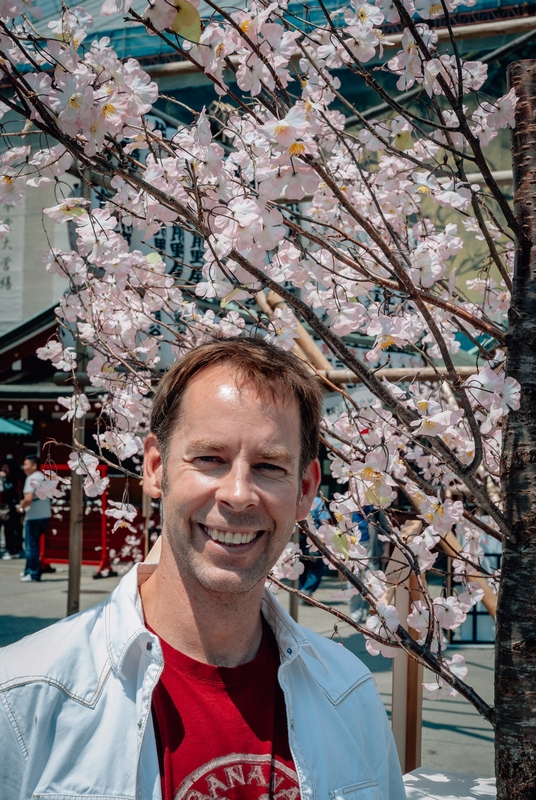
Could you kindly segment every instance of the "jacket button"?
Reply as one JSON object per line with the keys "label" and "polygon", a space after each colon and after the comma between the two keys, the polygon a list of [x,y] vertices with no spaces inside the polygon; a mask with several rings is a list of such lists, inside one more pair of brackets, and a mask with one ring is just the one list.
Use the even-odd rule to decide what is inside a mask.
{"label": "jacket button", "polygon": [[290,648],[288,648],[286,652],[287,652],[287,654],[291,655],[292,653],[292,649]]}
{"label": "jacket button", "polygon": [[152,649],[152,642],[150,641],[148,641],[146,645],[146,649],[149,651],[153,650]]}

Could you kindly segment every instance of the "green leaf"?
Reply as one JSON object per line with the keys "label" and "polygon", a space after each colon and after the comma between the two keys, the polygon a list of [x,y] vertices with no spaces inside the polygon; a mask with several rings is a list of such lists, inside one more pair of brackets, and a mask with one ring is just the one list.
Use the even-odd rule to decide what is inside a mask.
{"label": "green leaf", "polygon": [[201,22],[198,10],[190,3],[185,0],[175,0],[175,5],[177,9],[177,14],[174,21],[171,26],[173,31],[184,38],[192,42],[198,43],[200,38],[201,30]]}
{"label": "green leaf", "polygon": [[220,302],[220,308],[224,308],[230,303],[234,296],[235,295],[240,291],[239,287],[236,287],[230,291]]}
{"label": "green leaf", "polygon": [[346,534],[342,533],[341,531],[337,530],[334,535],[334,545],[344,556],[347,560],[349,557],[348,540]]}

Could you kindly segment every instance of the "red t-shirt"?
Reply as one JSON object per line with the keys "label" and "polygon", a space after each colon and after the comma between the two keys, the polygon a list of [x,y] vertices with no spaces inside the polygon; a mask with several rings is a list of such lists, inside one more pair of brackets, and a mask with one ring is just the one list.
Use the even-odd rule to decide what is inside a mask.
{"label": "red t-shirt", "polygon": [[299,786],[289,746],[284,696],[277,679],[280,658],[274,634],[263,620],[263,638],[258,654],[251,662],[232,668],[218,667],[197,662],[160,639],[164,657],[164,670],[153,694],[152,706],[162,783],[163,800],[294,800],[299,797]]}

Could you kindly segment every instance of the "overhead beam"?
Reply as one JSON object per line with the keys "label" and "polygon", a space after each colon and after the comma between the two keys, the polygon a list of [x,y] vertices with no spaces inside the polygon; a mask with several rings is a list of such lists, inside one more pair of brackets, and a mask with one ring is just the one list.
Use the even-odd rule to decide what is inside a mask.
{"label": "overhead beam", "polygon": [[[483,63],[490,63],[506,57],[531,41],[536,35],[536,17],[526,17],[509,21],[514,22],[530,23],[529,29],[516,38],[510,40],[501,46],[482,55],[479,60]],[[369,119],[390,109],[390,103],[383,102],[364,111],[360,116],[365,119]],[[419,84],[394,98],[396,102],[400,104],[420,95],[423,87]],[[355,114],[346,118],[345,127],[350,127],[360,120]],[[488,28],[489,35],[499,35],[502,31]],[[490,26],[500,24],[500,20],[492,23],[482,23],[481,27],[486,24]],[[464,28],[469,29],[474,26],[461,26],[455,30],[460,31]],[[436,28],[436,32],[440,32],[445,29]],[[510,33],[515,32],[510,29]],[[455,38],[463,38],[463,36]]]}
{"label": "overhead beam", "polygon": [[[447,371],[445,367],[424,367],[422,368],[390,368],[380,369],[375,372],[375,376],[380,379],[385,378],[390,382],[418,380],[423,381],[438,382],[444,379],[447,375]],[[318,374],[322,377],[326,378],[335,385],[361,383],[361,379],[350,370],[344,369],[336,370],[319,370]],[[477,368],[472,366],[459,366],[455,368],[461,379],[465,379],[478,373]]]}
{"label": "overhead beam", "polygon": [[[505,185],[512,184],[513,180],[513,173],[511,169],[503,170],[493,171],[491,174],[495,181],[499,185]],[[485,180],[481,173],[476,172],[474,173],[467,173],[466,177],[469,183],[485,184]]]}
{"label": "overhead beam", "polygon": [[[496,20],[487,22],[462,25],[457,25],[453,19],[453,30],[456,40],[465,40],[483,38],[498,35],[505,35],[522,33],[534,30],[536,27],[536,16],[530,16],[511,19]],[[437,34],[439,42],[450,41],[449,29],[445,27],[441,28],[431,28]],[[387,34],[386,39],[396,44],[400,43],[402,39],[402,33],[391,35]]]}

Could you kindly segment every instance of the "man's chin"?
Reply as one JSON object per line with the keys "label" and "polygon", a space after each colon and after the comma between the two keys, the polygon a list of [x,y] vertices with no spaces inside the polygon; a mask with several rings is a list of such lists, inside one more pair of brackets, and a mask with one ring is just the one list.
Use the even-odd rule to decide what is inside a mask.
{"label": "man's chin", "polygon": [[259,587],[263,587],[266,579],[266,575],[255,572],[255,574],[247,573],[240,573],[223,570],[216,570],[209,573],[205,572],[194,573],[193,577],[200,586],[206,591],[212,594],[231,596],[238,596],[247,594]]}

